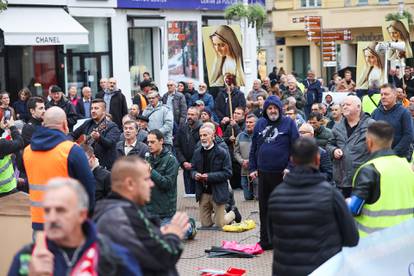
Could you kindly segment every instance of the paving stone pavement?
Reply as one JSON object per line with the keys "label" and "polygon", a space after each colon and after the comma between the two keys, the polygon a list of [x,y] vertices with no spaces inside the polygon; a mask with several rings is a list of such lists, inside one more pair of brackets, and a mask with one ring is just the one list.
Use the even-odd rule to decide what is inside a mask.
{"label": "paving stone pavement", "polygon": [[[177,266],[180,275],[199,275],[196,268],[211,268],[225,270],[230,267],[236,267],[248,270],[245,275],[271,275],[272,257],[272,251],[268,251],[254,258],[249,259],[245,258],[208,258],[204,250],[209,249],[213,246],[220,246],[222,240],[235,241],[244,244],[255,244],[259,238],[259,216],[258,211],[259,209],[257,201],[245,201],[241,190],[235,190],[235,200],[243,219],[249,218],[256,222],[256,228],[252,230],[241,233],[232,233],[215,230],[199,230],[194,240],[185,242],[184,251]],[[195,198],[184,198],[182,173],[180,169],[177,183],[178,185],[177,210],[184,211],[191,217],[195,218],[197,222],[197,226],[200,226],[198,211],[198,203],[196,203]]]}

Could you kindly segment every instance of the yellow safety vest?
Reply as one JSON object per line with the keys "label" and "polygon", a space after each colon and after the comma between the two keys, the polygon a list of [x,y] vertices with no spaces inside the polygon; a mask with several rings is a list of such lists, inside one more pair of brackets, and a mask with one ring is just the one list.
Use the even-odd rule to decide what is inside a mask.
{"label": "yellow safety vest", "polygon": [[372,114],[373,111],[378,107],[380,103],[381,95],[377,93],[374,94],[370,97],[369,95],[365,95],[362,99],[362,111],[366,113]]}
{"label": "yellow safety vest", "polygon": [[405,158],[401,158],[395,155],[390,155],[376,158],[369,161],[362,165],[357,171],[354,177],[353,186],[355,185],[355,179],[360,169],[369,164],[373,164],[380,175],[380,196],[378,200],[372,204],[364,204],[361,215],[356,217],[356,221],[360,236],[363,237],[369,234],[398,224],[406,220],[414,218],[414,173],[411,169],[410,165]]}
{"label": "yellow safety vest", "polygon": [[11,157],[12,156],[8,155],[0,159],[0,194],[9,192],[17,187],[17,183],[16,179],[14,175],[14,171]]}

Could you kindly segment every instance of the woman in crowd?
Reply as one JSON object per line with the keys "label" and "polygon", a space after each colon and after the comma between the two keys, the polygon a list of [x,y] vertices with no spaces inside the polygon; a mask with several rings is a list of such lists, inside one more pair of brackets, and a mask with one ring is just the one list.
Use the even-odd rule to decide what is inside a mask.
{"label": "woman in crowd", "polygon": [[233,30],[228,26],[224,25],[220,25],[212,35],[210,35],[210,39],[213,45],[216,55],[214,65],[213,65],[211,86],[224,86],[224,75],[229,74],[236,76],[236,86],[244,86],[245,84],[243,65],[242,49],[240,44]]}
{"label": "woman in crowd", "polygon": [[30,97],[31,97],[31,93],[29,89],[27,88],[22,88],[18,93],[18,100],[13,103],[13,107],[15,111],[16,115],[16,119],[25,121],[26,123],[29,118],[29,112],[27,108],[27,102]]}
{"label": "woman in crowd", "polygon": [[177,91],[181,93],[185,96],[187,106],[188,108],[191,104],[191,95],[188,90],[188,84],[183,81],[179,81],[177,87]]}

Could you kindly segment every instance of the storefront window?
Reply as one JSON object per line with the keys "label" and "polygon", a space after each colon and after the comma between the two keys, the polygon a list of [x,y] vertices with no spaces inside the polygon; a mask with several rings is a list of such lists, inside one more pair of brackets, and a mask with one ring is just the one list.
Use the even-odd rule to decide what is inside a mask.
{"label": "storefront window", "polygon": [[99,18],[77,17],[76,20],[89,31],[89,44],[81,45],[70,45],[66,46],[67,82],[67,86],[75,85],[78,89],[79,96],[82,86],[90,86],[93,94],[95,96],[99,89],[99,80],[102,78],[107,78],[111,77],[111,67],[110,58],[111,54],[110,47],[110,32],[109,18]]}
{"label": "storefront window", "polygon": [[143,72],[149,72],[154,77],[153,66],[153,47],[152,28],[129,28],[129,39],[130,67],[131,89],[132,95],[135,95],[140,89],[139,85],[143,78]]}

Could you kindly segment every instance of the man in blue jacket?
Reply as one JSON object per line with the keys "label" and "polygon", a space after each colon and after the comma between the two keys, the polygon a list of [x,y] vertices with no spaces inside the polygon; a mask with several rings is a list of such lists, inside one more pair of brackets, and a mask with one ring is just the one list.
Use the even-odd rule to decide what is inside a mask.
{"label": "man in blue jacket", "polygon": [[282,103],[277,96],[270,96],[265,100],[263,115],[257,122],[254,130],[251,149],[249,159],[249,169],[250,177],[253,181],[257,176],[259,180],[258,192],[259,200],[260,222],[260,244],[263,249],[268,250],[272,248],[271,240],[269,238],[267,218],[267,209],[269,196],[275,187],[282,182],[285,170],[287,167],[293,143],[299,136],[295,122],[289,117],[283,115]]}
{"label": "man in blue jacket", "polygon": [[394,135],[393,139],[392,148],[398,156],[403,157],[410,158],[410,145],[413,140],[413,125],[410,112],[406,109],[399,103],[397,103],[397,93],[395,88],[388,84],[385,84],[381,86],[380,92],[381,96],[380,105],[372,114],[372,118],[377,121],[382,120],[387,122],[393,126],[394,130]]}

